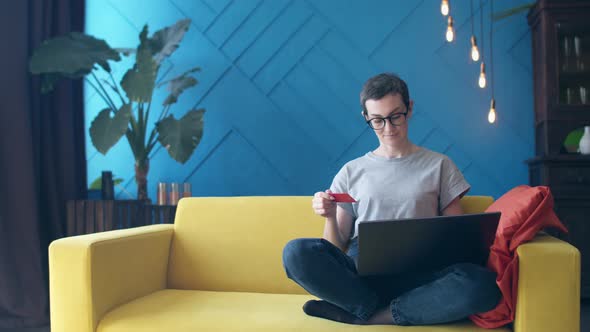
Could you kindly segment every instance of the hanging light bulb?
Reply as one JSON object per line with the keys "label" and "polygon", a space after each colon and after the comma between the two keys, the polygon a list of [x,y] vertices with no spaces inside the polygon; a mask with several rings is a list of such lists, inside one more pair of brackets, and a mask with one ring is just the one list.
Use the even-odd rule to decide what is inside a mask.
{"label": "hanging light bulb", "polygon": [[471,56],[472,60],[476,62],[479,61],[480,56],[475,36],[472,35],[471,38]]}
{"label": "hanging light bulb", "polygon": [[484,62],[481,62],[480,69],[480,73],[478,83],[479,87],[483,89],[484,88],[486,87],[486,79],[485,70],[485,66]]}
{"label": "hanging light bulb", "polygon": [[446,39],[448,42],[452,42],[454,39],[454,35],[453,20],[451,16],[449,14],[448,20],[448,24],[446,34]]}
{"label": "hanging light bulb", "polygon": [[449,13],[449,1],[447,0],[442,0],[441,5],[441,13],[443,16],[447,16]]}
{"label": "hanging light bulb", "polygon": [[494,123],[496,120],[495,102],[495,101],[494,97],[493,99],[492,97],[491,102],[490,109],[488,115],[488,119],[489,123]]}

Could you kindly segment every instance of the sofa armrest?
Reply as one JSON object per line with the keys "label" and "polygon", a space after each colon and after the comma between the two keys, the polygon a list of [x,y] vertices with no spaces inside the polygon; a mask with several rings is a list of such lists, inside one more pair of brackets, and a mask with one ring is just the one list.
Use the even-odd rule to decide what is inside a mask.
{"label": "sofa armrest", "polygon": [[580,253],[578,249],[568,243],[548,235],[539,235],[532,241],[518,247],[517,252],[519,259],[519,271],[517,301],[514,328],[514,332],[540,332],[547,331],[576,332],[580,331]]}
{"label": "sofa armrest", "polygon": [[100,320],[108,311],[121,304],[166,287],[167,277],[167,268],[171,241],[174,229],[172,225],[156,225],[63,238],[52,242],[49,248],[50,314],[52,331],[69,332],[94,332]]}

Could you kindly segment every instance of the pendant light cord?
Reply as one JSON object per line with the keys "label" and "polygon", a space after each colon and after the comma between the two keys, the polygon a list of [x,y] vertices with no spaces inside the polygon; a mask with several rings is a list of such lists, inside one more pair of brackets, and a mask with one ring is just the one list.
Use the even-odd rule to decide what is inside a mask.
{"label": "pendant light cord", "polygon": [[490,0],[490,53],[490,73],[491,87],[492,97],[493,99],[495,95],[494,92],[494,71],[493,50],[493,0]]}
{"label": "pendant light cord", "polygon": [[471,17],[471,35],[474,36],[474,15],[473,4],[473,0],[470,0]]}
{"label": "pendant light cord", "polygon": [[479,0],[480,10],[480,36],[481,34],[480,47],[481,61],[484,62],[485,55],[484,48],[484,38],[483,19],[483,5],[482,0]]}

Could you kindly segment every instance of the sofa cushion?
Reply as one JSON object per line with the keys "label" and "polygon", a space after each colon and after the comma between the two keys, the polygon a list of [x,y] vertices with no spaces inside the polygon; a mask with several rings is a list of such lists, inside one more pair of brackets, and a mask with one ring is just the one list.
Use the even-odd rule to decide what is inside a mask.
{"label": "sofa cushion", "polygon": [[[280,331],[312,332],[347,331],[375,331],[392,332],[409,330],[408,328],[393,326],[360,326],[343,324],[305,315],[301,308],[303,304],[313,297],[306,295],[225,292],[178,290],[168,289],[156,292],[123,305],[107,313],[99,323],[97,332],[122,332],[135,331],[152,332],[171,331],[180,332],[211,331],[273,332]],[[409,328],[414,332],[441,332],[462,331],[466,332],[489,331],[477,327],[467,320],[453,324]],[[508,329],[498,329],[492,331],[511,331]]]}
{"label": "sofa cushion", "polygon": [[[307,292],[286,277],[282,264],[282,250],[286,243],[292,239],[304,237],[322,237],[325,219],[314,214],[311,205],[312,196],[286,197],[201,197],[183,198],[179,204],[175,220],[175,232],[172,240],[168,274],[168,288],[198,290],[307,294]],[[466,196],[460,201],[466,213],[482,212],[494,200],[490,197],[482,196]]]}
{"label": "sofa cushion", "polygon": [[475,196],[472,195],[468,196],[463,196],[460,201],[460,203],[464,213],[467,214],[481,213],[485,211],[494,201],[493,197],[489,196]]}
{"label": "sofa cushion", "polygon": [[322,237],[324,219],[314,214],[311,205],[311,197],[216,197],[196,198],[183,198],[179,204],[175,220],[175,231],[171,246],[168,279],[168,288],[179,289],[275,293],[293,293],[306,294],[305,290],[287,278],[282,263],[282,251],[287,242],[295,238],[306,237]]}

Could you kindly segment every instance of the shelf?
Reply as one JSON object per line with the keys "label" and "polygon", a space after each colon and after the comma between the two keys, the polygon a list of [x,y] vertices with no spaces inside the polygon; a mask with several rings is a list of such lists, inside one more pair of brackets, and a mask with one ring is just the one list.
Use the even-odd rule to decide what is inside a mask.
{"label": "shelf", "polygon": [[537,112],[535,119],[535,126],[538,126],[543,123],[550,122],[558,123],[569,126],[576,123],[579,124],[579,127],[583,127],[586,125],[590,125],[590,104],[556,104],[549,107],[549,112],[539,114]]}
{"label": "shelf", "polygon": [[537,156],[526,160],[525,163],[530,165],[539,163],[544,162],[557,162],[555,163],[564,162],[577,162],[590,163],[590,155],[584,155],[576,153],[572,153],[570,154],[563,154],[543,156]]}
{"label": "shelf", "polygon": [[561,71],[559,72],[560,80],[575,81],[579,81],[586,80],[590,81],[590,70],[586,70],[584,71]]}
{"label": "shelf", "polygon": [[[586,112],[590,113],[590,103],[584,104],[572,104],[558,103],[554,108],[554,110],[561,113],[574,112],[578,113],[581,112]],[[589,113],[589,117],[590,119],[590,115]]]}

